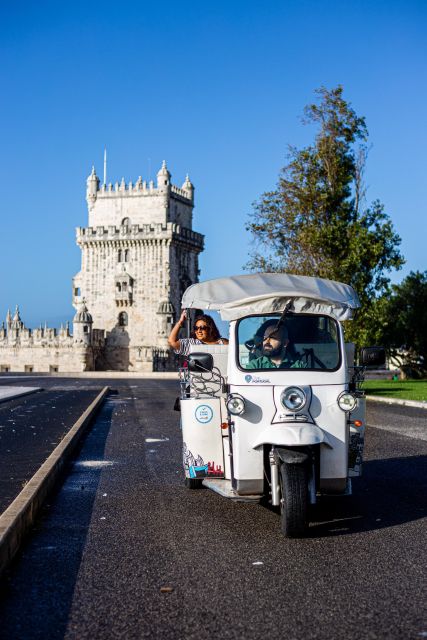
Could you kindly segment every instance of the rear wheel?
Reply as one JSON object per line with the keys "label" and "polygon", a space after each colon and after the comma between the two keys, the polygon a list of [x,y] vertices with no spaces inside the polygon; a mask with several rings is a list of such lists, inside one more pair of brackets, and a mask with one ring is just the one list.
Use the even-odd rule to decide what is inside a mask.
{"label": "rear wheel", "polygon": [[291,464],[282,462],[280,466],[281,498],[280,510],[281,516],[281,525],[282,533],[288,537],[299,537],[305,534],[308,524],[308,508],[309,502],[308,479],[308,467],[306,463]]}
{"label": "rear wheel", "polygon": [[190,489],[194,490],[195,489],[200,489],[202,486],[202,480],[200,479],[189,478],[185,478],[185,486]]}

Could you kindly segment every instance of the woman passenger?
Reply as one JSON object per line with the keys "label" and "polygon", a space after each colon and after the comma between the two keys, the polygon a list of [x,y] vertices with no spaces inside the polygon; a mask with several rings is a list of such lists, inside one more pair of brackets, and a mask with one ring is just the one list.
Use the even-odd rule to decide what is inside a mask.
{"label": "woman passenger", "polygon": [[221,337],[218,329],[213,319],[208,315],[201,315],[196,318],[194,329],[190,338],[178,338],[179,331],[184,324],[186,319],[186,311],[184,310],[181,314],[180,318],[173,328],[169,336],[168,341],[169,345],[174,349],[175,353],[185,356],[189,354],[190,346],[196,344],[217,345],[224,345],[228,344],[228,340]]}

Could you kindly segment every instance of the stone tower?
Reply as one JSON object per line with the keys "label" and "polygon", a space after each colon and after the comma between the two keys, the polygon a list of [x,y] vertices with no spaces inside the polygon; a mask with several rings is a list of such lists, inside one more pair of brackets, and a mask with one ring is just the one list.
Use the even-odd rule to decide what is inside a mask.
{"label": "stone tower", "polygon": [[203,250],[203,236],[192,230],[192,215],[194,204],[194,188],[187,176],[181,189],[171,184],[171,175],[164,161],[157,175],[157,183],[144,181],[140,178],[134,183],[101,184],[94,168],[87,180],[88,227],[77,228],[77,243],[82,252],[81,270],[73,279],[73,304],[78,311],[84,301],[92,319],[94,334],[104,329],[105,345],[99,352],[96,363],[98,369],[150,371],[161,363],[162,368],[168,366],[167,335],[180,310],[180,301],[184,290],[198,279],[198,254]]}

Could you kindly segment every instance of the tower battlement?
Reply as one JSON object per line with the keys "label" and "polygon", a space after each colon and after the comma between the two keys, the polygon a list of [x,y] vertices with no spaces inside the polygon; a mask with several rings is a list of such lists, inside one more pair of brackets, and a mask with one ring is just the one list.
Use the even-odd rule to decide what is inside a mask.
{"label": "tower battlement", "polygon": [[120,241],[124,240],[133,241],[139,241],[149,239],[169,239],[181,237],[183,240],[199,246],[201,251],[203,246],[204,236],[192,230],[173,222],[165,223],[137,225],[122,225],[118,227],[111,225],[107,227],[102,225],[94,227],[76,227],[76,240],[78,245],[92,242],[107,241]]}
{"label": "tower battlement", "polygon": [[158,172],[156,185],[153,180],[147,182],[140,177],[134,182],[126,182],[123,177],[121,182],[101,184],[94,167],[87,180],[86,200],[88,204],[89,222],[90,227],[121,225],[125,222],[128,227],[136,224],[177,222],[183,227],[192,228],[192,213],[194,205],[194,187],[187,175],[181,187],[176,186],[171,184],[171,175],[164,161],[161,168]]}
{"label": "tower battlement", "polygon": [[118,182],[101,183],[96,173],[95,167],[92,167],[92,171],[87,180],[87,200],[90,208],[98,198],[104,198],[137,197],[143,196],[147,197],[158,196],[164,197],[165,193],[181,198],[191,204],[193,204],[194,198],[194,188],[187,175],[182,187],[171,184],[170,179],[171,176],[164,161],[160,170],[157,175],[156,185],[153,180],[143,180],[140,175],[135,182],[131,181],[126,183],[124,177]]}
{"label": "tower battlement", "polygon": [[[127,184],[123,179],[120,183],[118,182],[99,185],[96,191],[96,195],[93,194],[89,197],[104,198],[131,197],[142,197],[164,196],[166,190],[161,187],[155,186],[154,181],[147,181],[140,178],[135,182],[129,181]],[[189,203],[193,203],[193,193],[187,189],[178,187],[174,185],[170,185],[170,193],[174,196],[182,198]]]}

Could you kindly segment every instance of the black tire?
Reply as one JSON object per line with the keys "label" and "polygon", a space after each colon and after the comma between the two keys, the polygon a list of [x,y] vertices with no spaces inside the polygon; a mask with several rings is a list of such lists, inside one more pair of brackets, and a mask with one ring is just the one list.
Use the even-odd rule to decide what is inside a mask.
{"label": "black tire", "polygon": [[185,478],[185,486],[191,490],[200,489],[202,488],[202,480],[200,479],[189,478]]}
{"label": "black tire", "polygon": [[290,464],[282,462],[280,466],[281,495],[280,516],[282,533],[287,537],[300,537],[305,534],[308,526],[308,511],[309,503],[308,480],[308,468],[306,463],[300,464]]}

